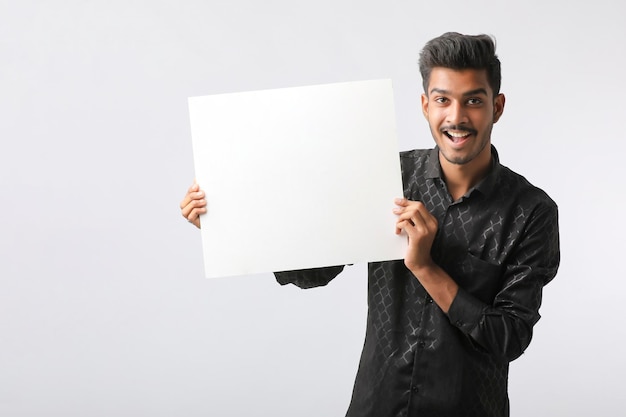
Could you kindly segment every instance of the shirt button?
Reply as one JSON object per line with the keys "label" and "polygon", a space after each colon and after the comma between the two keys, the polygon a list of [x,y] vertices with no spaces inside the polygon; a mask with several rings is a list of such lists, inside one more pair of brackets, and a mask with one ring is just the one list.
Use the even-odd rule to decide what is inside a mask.
{"label": "shirt button", "polygon": [[418,343],[418,347],[421,349],[423,349],[425,346],[425,342],[421,341]]}
{"label": "shirt button", "polygon": [[415,393],[416,393],[420,390],[419,389],[418,387],[414,385],[414,386],[411,387],[411,391]]}

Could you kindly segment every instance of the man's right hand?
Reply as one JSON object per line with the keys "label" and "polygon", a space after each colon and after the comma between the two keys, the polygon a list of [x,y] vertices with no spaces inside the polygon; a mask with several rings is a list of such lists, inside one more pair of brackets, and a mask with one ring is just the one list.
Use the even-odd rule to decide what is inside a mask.
{"label": "man's right hand", "polygon": [[201,228],[199,215],[207,212],[206,205],[208,204],[204,198],[206,196],[197,183],[194,183],[188,190],[184,198],[180,204],[181,212],[182,216],[197,227]]}

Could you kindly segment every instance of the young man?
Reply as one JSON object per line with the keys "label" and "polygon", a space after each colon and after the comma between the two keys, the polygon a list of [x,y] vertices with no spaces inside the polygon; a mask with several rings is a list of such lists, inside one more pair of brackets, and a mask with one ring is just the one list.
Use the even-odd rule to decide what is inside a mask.
{"label": "young man", "polygon": [[[406,233],[409,243],[404,260],[369,264],[368,315],[365,341],[348,416],[360,417],[415,416],[509,416],[507,385],[509,362],[520,356],[530,343],[534,324],[538,321],[543,287],[555,276],[559,262],[559,246],[557,206],[544,192],[499,163],[498,155],[491,143],[491,129],[503,113],[505,98],[500,92],[500,65],[493,40],[485,35],[473,36],[447,33],[428,42],[420,54],[420,69],[423,79],[422,109],[436,144],[434,149],[402,152],[401,161],[405,198],[396,200],[396,233]],[[324,285],[340,273],[343,266],[275,273],[279,284],[291,283],[304,288]],[[181,203],[182,215],[199,227],[198,216],[206,210],[202,191],[194,184]]]}

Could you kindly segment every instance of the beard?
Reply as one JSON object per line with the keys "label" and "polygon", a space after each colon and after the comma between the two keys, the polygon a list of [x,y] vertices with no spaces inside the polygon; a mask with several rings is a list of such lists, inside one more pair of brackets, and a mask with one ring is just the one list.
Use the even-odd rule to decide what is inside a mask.
{"label": "beard", "polygon": [[449,155],[449,152],[445,149],[440,148],[440,152],[447,161],[453,164],[459,165],[463,165],[468,163],[475,159],[485,148],[489,142],[489,136],[483,136],[479,144],[478,148],[471,150],[471,152],[467,154],[459,155]]}
{"label": "beard", "polygon": [[[476,130],[459,127],[456,129],[463,130],[468,130],[475,137],[470,139],[472,140],[479,141],[475,148],[468,149],[468,153],[457,153],[453,151],[449,151],[446,146],[439,146],[439,151],[446,161],[452,164],[459,165],[463,165],[468,163],[475,159],[485,148],[490,142],[490,138],[492,127],[491,125],[480,137]],[[451,128],[447,127],[436,132],[431,128],[431,133],[435,139],[435,142],[439,145],[437,138],[442,138],[441,140],[445,141],[449,140],[443,131],[443,130]]]}

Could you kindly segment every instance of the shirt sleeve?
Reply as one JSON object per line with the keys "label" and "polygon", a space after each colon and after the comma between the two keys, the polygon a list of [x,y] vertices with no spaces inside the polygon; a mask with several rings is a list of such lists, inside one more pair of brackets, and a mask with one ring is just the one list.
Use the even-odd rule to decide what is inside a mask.
{"label": "shirt sleeve", "polygon": [[304,289],[312,288],[326,285],[339,274],[343,270],[344,266],[336,266],[290,271],[275,272],[274,274],[278,283],[282,285],[293,284]]}
{"label": "shirt sleeve", "polygon": [[547,205],[535,211],[526,227],[525,232],[510,260],[504,267],[503,285],[496,295],[492,305],[487,304],[460,288],[448,312],[448,316],[452,324],[457,327],[474,342],[487,351],[504,361],[511,361],[519,357],[528,346],[531,340],[533,327],[540,318],[539,309],[541,304],[543,288],[556,274],[560,260],[558,222],[558,214],[556,205]]}

